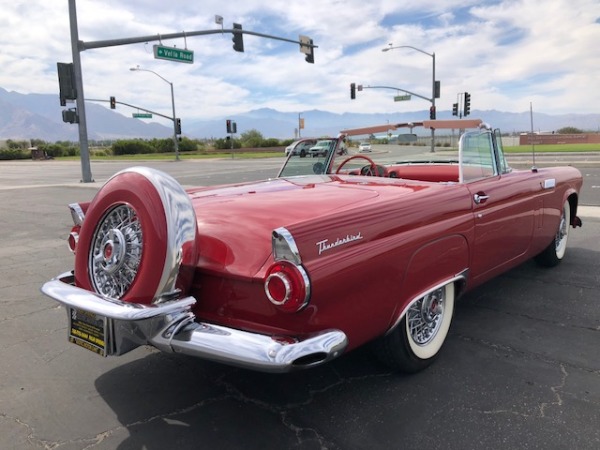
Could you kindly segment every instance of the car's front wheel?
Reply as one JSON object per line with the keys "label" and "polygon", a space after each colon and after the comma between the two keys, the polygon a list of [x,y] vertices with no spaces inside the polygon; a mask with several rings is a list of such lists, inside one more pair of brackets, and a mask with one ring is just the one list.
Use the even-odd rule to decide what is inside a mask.
{"label": "car's front wheel", "polygon": [[413,303],[409,308],[399,324],[390,332],[375,342],[375,352],[381,361],[395,370],[410,373],[421,371],[430,365],[438,355],[448,334],[454,311],[455,295],[455,287],[452,282],[427,294]]}

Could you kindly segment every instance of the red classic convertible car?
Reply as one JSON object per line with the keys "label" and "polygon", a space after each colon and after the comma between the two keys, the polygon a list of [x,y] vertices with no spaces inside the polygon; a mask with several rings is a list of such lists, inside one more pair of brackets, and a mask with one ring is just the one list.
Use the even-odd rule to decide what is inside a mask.
{"label": "red classic convertible car", "polygon": [[[317,366],[371,341],[377,355],[392,368],[413,373],[426,367],[438,356],[450,328],[457,296],[532,257],[545,266],[554,266],[564,258],[570,228],[582,225],[576,214],[582,179],[580,172],[571,167],[513,170],[506,164],[499,133],[479,121],[463,120],[390,125],[343,132],[327,154],[310,158],[290,153],[278,177],[264,181],[184,190],[171,176],[157,170],[137,166],[120,172],[107,181],[91,202],[69,205],[74,223],[68,240],[75,257],[73,269],[44,284],[41,291],[67,308],[69,341],[103,355],[120,355],[142,345],[262,371],[281,372]],[[369,134],[419,125],[429,128],[476,128],[461,135],[458,151],[412,146],[375,146],[370,154],[339,155],[349,135]]]}

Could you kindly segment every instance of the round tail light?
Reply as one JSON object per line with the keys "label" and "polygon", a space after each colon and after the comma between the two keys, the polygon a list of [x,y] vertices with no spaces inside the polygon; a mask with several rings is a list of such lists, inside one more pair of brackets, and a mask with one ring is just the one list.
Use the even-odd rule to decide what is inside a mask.
{"label": "round tail light", "polygon": [[308,277],[303,268],[286,261],[281,261],[274,264],[267,273],[264,286],[266,295],[270,302],[280,309],[285,312],[297,312],[304,308],[308,303],[310,296],[310,286]]}
{"label": "round tail light", "polygon": [[67,239],[67,243],[69,248],[72,253],[76,253],[76,250],[79,239],[79,234],[81,227],[79,226],[74,226],[71,231]]}

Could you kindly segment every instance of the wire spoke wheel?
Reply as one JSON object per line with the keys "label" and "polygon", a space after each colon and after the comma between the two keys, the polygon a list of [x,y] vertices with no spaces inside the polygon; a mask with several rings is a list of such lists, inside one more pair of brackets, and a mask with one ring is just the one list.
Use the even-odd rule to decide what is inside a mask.
{"label": "wire spoke wheel", "polygon": [[420,297],[409,306],[403,318],[393,330],[376,341],[374,349],[378,357],[386,364],[392,368],[407,373],[414,373],[424,369],[430,365],[439,354],[448,334],[454,311],[455,295],[455,286],[453,282],[449,282],[448,284],[433,290]]}
{"label": "wire spoke wheel", "polygon": [[569,219],[567,216],[567,208],[564,207],[562,213],[559,226],[555,238],[555,249],[557,256],[562,258],[565,252],[568,238],[569,230]]}
{"label": "wire spoke wheel", "polygon": [[407,325],[410,338],[418,345],[425,345],[431,341],[437,333],[442,322],[441,318],[444,312],[445,292],[444,288],[441,288],[428,294],[413,304],[407,312]]}
{"label": "wire spoke wheel", "polygon": [[89,255],[89,270],[94,288],[99,293],[105,296],[118,299],[122,298],[134,281],[137,274],[142,257],[143,249],[143,237],[142,228],[136,211],[128,205],[121,204],[108,211],[97,226],[92,239],[91,251]]}

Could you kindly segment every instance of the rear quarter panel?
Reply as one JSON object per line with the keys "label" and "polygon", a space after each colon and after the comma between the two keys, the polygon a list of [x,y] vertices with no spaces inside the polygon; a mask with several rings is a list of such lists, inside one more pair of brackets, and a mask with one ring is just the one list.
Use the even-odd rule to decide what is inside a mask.
{"label": "rear quarter panel", "polygon": [[[335,221],[322,218],[299,230],[290,230],[296,238],[312,283],[312,296],[309,308],[313,311],[310,325],[339,328],[349,336],[349,348],[353,348],[385,333],[396,321],[411,300],[442,281],[450,279],[468,267],[469,241],[472,237],[473,220],[468,191],[461,185],[434,185],[436,187],[398,201],[383,199],[357,212],[338,214]],[[362,236],[320,253],[319,241],[335,242],[347,236]]]}

